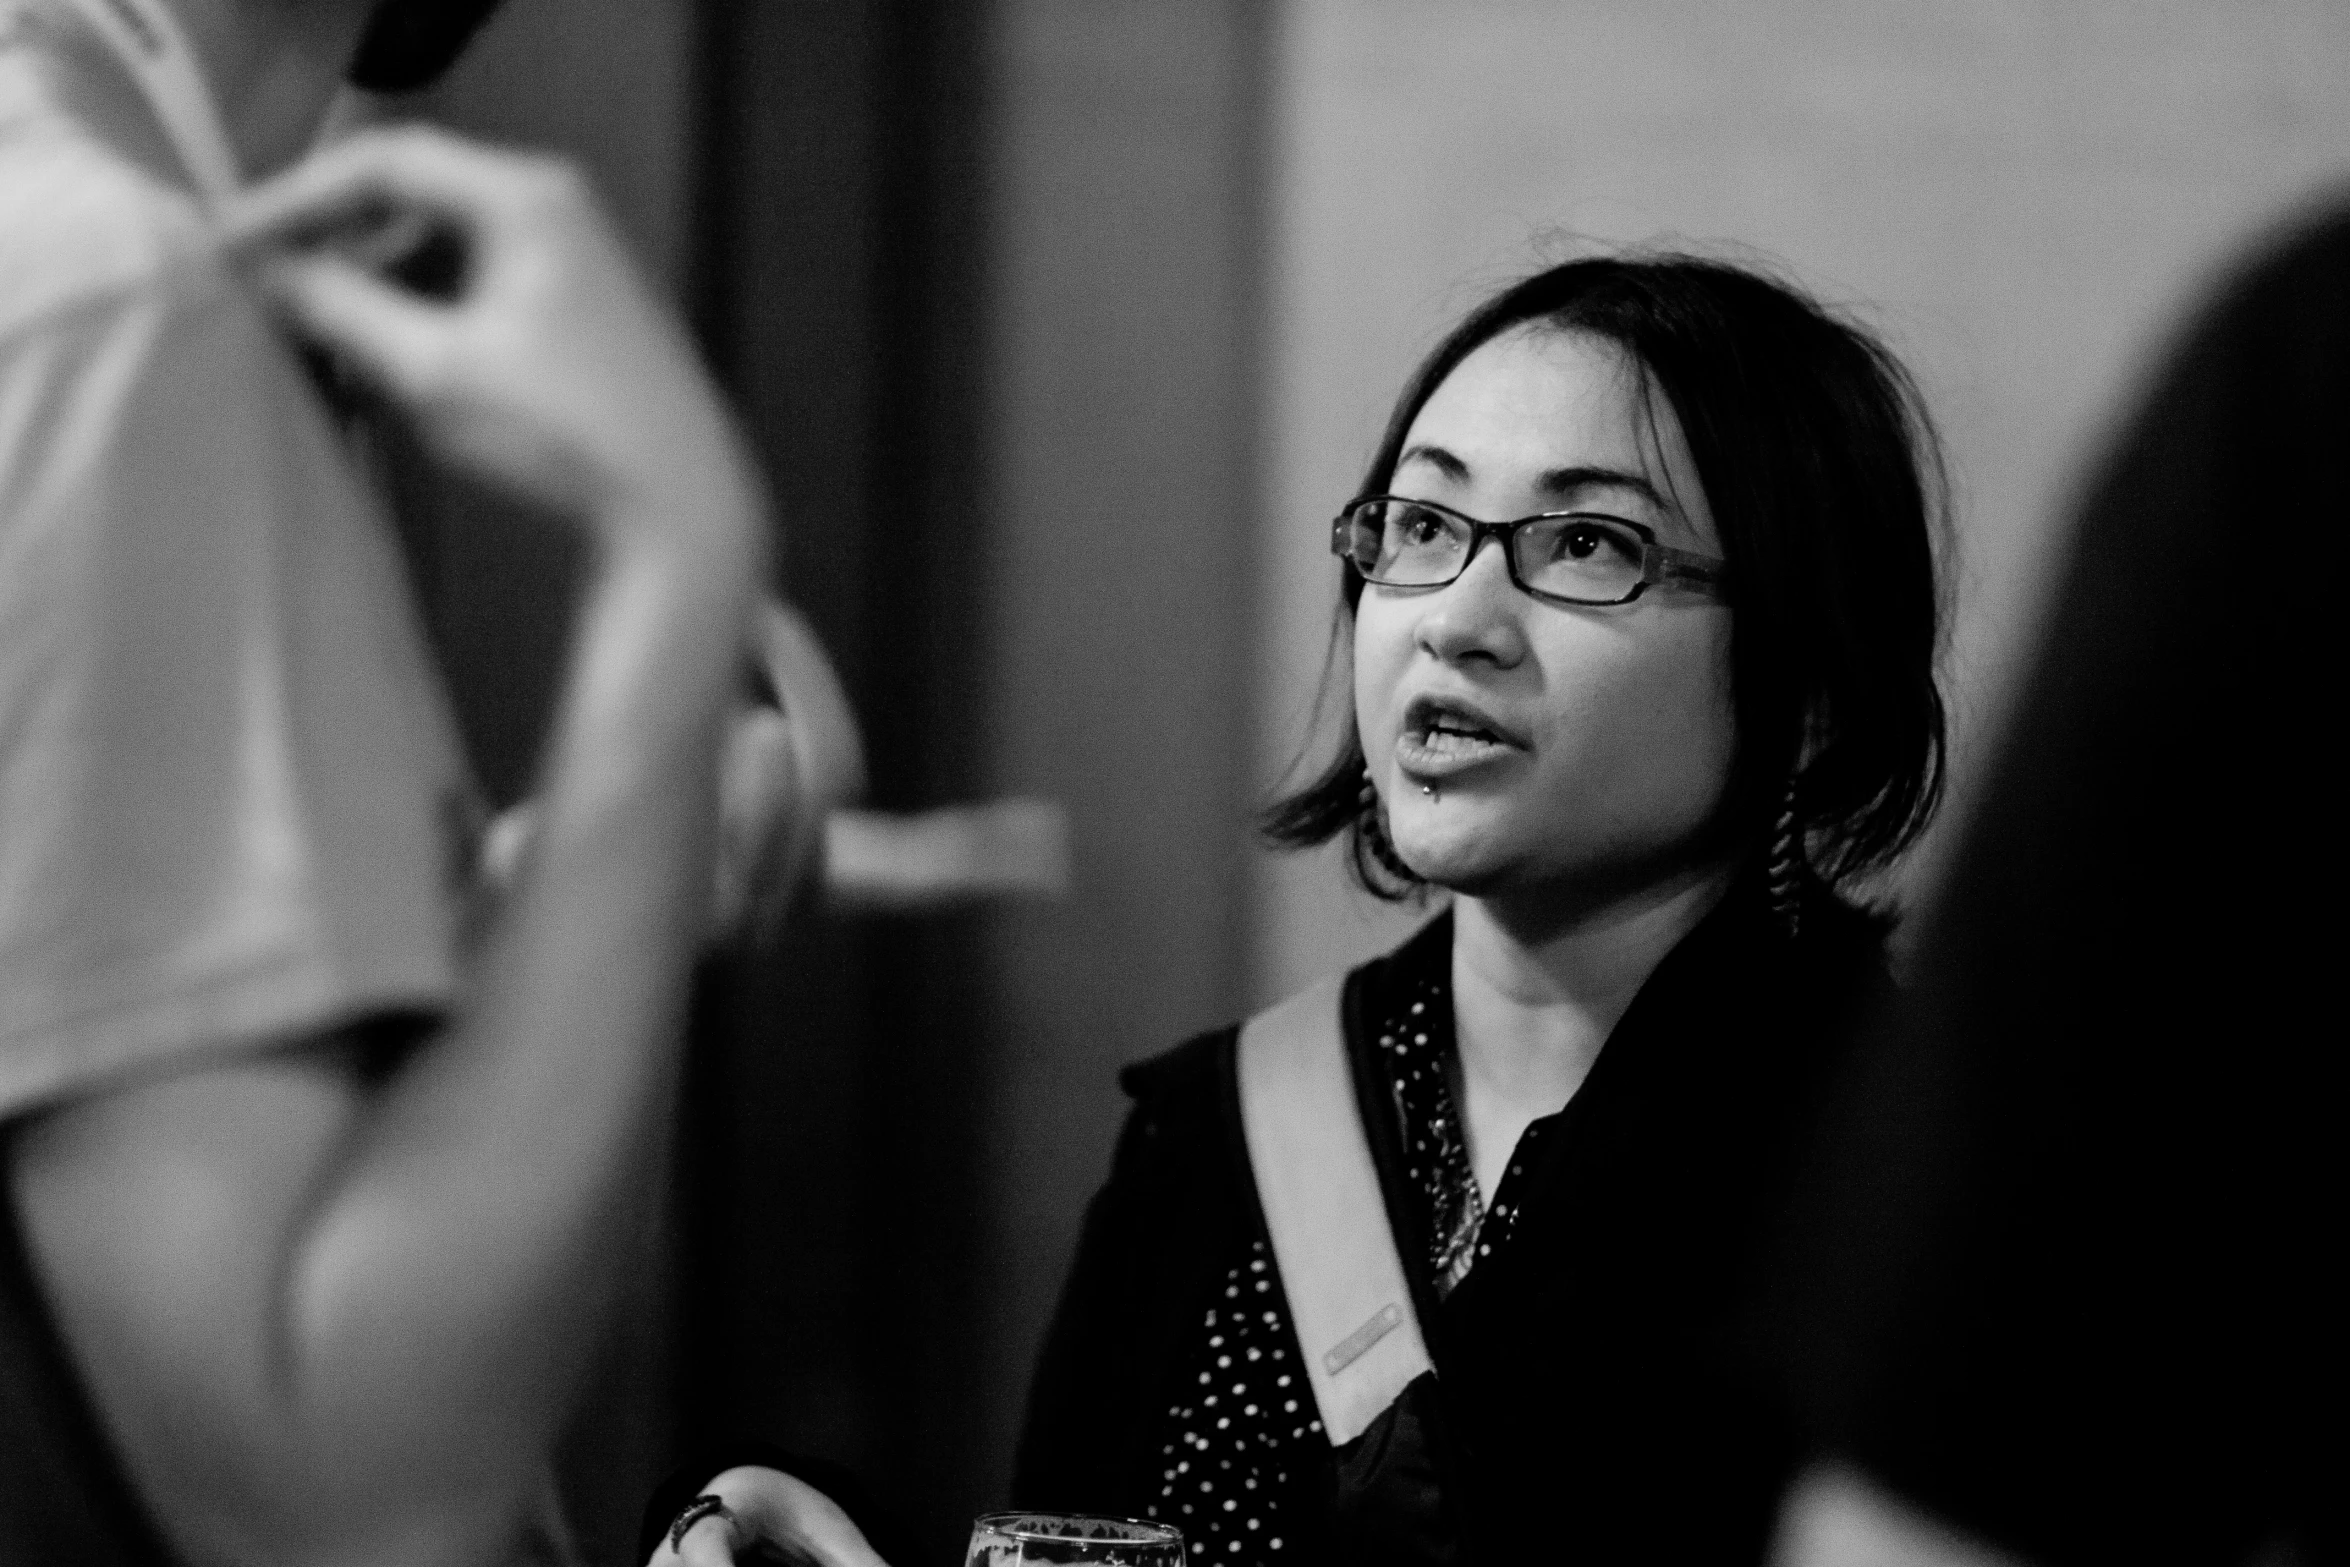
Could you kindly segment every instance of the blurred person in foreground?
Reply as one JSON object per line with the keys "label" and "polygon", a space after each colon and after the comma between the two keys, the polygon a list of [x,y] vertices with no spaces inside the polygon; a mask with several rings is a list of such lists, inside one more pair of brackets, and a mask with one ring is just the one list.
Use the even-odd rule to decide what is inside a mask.
{"label": "blurred person in foreground", "polygon": [[[1272,836],[1294,846],[1346,838],[1358,876],[1388,897],[1448,892],[1451,905],[1394,953],[1125,1072],[1135,1104],[1042,1354],[1015,1469],[1015,1506],[1153,1517],[1182,1529],[1194,1562],[1759,1561],[1800,1444],[1741,1374],[1728,1347],[1728,1311],[1787,1147],[1853,1013],[1885,987],[1885,927],[1858,889],[1909,845],[1936,802],[1944,722],[1936,681],[1938,460],[1911,381],[1881,344],[1783,284],[1735,266],[1670,255],[1569,261],[1499,292],[1451,331],[1403,390],[1361,489],[1333,525],[1351,659],[1346,731],[1336,760],[1270,812]],[[871,1560],[856,1526],[788,1456],[720,1443],[652,1502],[644,1543],[653,1562],[714,1563],[773,1544],[846,1565]]]}
{"label": "blurred person in foreground", "polygon": [[[0,1144],[0,1559],[62,1563],[496,1563],[523,1550],[534,1491],[645,1225],[691,963],[710,925],[721,742],[766,547],[760,486],[705,374],[570,170],[422,131],[364,133],[298,164],[342,85],[414,87],[450,61],[489,5],[422,0],[10,0],[0,14]],[[479,878],[481,814],[386,522],[289,327],[455,462],[577,523],[593,554],[519,865],[494,897]],[[428,297],[355,260],[407,217],[453,239],[462,264]]]}
{"label": "blurred person in foreground", "polygon": [[2340,1107],[2339,916],[2326,912],[2342,879],[2338,738],[2344,706],[2338,610],[2350,517],[2350,211],[2337,207],[2242,268],[2170,353],[2090,488],[1988,778],[1920,925],[1913,986],[1852,1064],[1809,1172],[1761,1314],[1786,1387],[1841,1464],[1823,1468],[1791,1499],[1781,1560],[1790,1567],[1854,1564],[2305,1564],[2350,1562],[2341,1426],[2349,1300],[2338,1259],[2350,1213]]}

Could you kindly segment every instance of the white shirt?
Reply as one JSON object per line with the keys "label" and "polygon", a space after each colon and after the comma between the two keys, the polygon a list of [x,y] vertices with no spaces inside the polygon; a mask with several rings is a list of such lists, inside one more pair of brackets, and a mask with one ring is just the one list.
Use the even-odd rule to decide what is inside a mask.
{"label": "white shirt", "polygon": [[349,457],[303,365],[223,261],[168,142],[113,58],[69,27],[0,9],[0,1118],[202,1052],[302,1034],[371,1012],[443,1006],[453,990],[480,811],[385,515]]}

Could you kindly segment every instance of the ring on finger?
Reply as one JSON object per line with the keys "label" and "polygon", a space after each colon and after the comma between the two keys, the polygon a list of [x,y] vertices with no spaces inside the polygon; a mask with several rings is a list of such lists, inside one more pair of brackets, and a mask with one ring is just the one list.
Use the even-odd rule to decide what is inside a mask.
{"label": "ring on finger", "polygon": [[732,1524],[735,1516],[724,1500],[714,1494],[704,1493],[693,1498],[677,1515],[670,1526],[667,1537],[670,1549],[674,1554],[680,1550],[683,1537],[696,1524],[708,1517],[719,1517]]}

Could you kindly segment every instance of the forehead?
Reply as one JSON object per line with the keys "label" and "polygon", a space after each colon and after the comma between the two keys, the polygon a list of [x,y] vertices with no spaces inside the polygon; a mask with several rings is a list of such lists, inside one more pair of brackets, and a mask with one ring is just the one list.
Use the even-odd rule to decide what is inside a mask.
{"label": "forehead", "polygon": [[1548,475],[1589,468],[1638,475],[1663,496],[1677,499],[1697,532],[1707,531],[1706,507],[1672,407],[1634,356],[1612,340],[1589,333],[1531,324],[1508,330],[1474,349],[1433,392],[1414,419],[1403,448],[1407,466],[1415,466],[1412,454],[1432,447],[1459,461],[1471,488],[1532,511]]}
{"label": "forehead", "polygon": [[1468,459],[1480,453],[1496,459],[1520,451],[1554,457],[1607,455],[1623,466],[1648,460],[1647,420],[1642,407],[1643,369],[1614,341],[1588,333],[1520,325],[1476,347],[1438,386],[1415,416],[1407,445],[1434,441]]}

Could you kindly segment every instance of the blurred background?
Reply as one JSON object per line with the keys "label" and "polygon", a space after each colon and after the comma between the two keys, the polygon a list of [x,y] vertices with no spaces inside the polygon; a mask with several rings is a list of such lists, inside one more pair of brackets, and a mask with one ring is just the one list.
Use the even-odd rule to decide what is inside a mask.
{"label": "blurred background", "polygon": [[[810,897],[779,944],[714,961],[702,987],[668,1241],[570,1449],[567,1480],[596,1560],[625,1561],[639,1500],[687,1434],[751,1431],[852,1465],[940,1556],[1004,1493],[1028,1367],[1123,1111],[1115,1070],[1388,944],[1415,919],[1349,892],[1329,855],[1274,861],[1250,842],[1250,816],[1310,739],[1337,592],[1324,537],[1412,360],[1487,288],[1587,245],[1669,240],[1778,265],[1881,330],[1917,371],[1950,444],[1957,495],[1953,642],[1957,791],[2032,617],[2054,521],[2141,361],[2227,255],[2350,172],[2350,10],[2326,0],[1968,0],[1930,8],[1809,0],[512,0],[457,78],[413,109],[490,137],[565,149],[585,161],[644,260],[686,311],[769,465],[782,535],[782,588],[821,631],[864,722],[876,808],[912,812],[1018,793],[1061,803],[1073,869],[1065,896],[859,913]],[[560,539],[433,475],[412,475],[419,576],[483,774],[503,797],[527,787],[570,566]]]}

